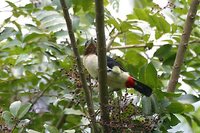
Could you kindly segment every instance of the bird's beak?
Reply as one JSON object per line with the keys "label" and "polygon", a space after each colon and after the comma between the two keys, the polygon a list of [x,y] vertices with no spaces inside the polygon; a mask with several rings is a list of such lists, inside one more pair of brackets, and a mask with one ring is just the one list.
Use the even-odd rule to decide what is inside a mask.
{"label": "bird's beak", "polygon": [[96,41],[91,37],[91,39],[86,42],[85,45],[86,49],[89,45],[96,45]]}
{"label": "bird's beak", "polygon": [[93,43],[94,43],[93,37],[92,36],[90,40],[92,44]]}

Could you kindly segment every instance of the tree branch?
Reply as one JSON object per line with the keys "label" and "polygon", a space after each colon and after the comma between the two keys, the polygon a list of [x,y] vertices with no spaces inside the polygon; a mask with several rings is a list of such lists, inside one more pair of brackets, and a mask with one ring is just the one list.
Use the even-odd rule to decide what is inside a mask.
{"label": "tree branch", "polygon": [[93,104],[92,97],[90,94],[89,87],[88,89],[87,82],[85,76],[85,75],[82,68],[83,68],[83,67],[79,53],[77,48],[77,44],[75,38],[73,29],[72,24],[72,23],[68,10],[65,0],[60,0],[60,1],[63,11],[64,16],[67,26],[70,39],[72,48],[74,53],[77,64],[78,69],[80,76],[80,77],[83,87],[85,95],[86,102],[88,107],[88,111],[90,116],[92,126],[95,133],[98,132],[98,128],[97,128],[95,115],[94,108]]}
{"label": "tree branch", "polygon": [[[120,49],[124,49],[135,48],[142,48],[149,47],[147,45],[143,44],[134,44],[136,45],[131,45],[119,46],[115,46],[110,48],[110,50]],[[152,45],[155,47],[159,47],[164,45]],[[172,45],[176,45],[176,46],[178,45],[174,44]]]}
{"label": "tree branch", "polygon": [[171,75],[167,90],[169,92],[174,92],[175,90],[176,85],[178,81],[179,76],[181,67],[183,63],[184,57],[185,52],[188,45],[188,43],[192,29],[192,26],[194,22],[195,18],[199,3],[199,0],[192,0],[189,11],[187,17],[184,27],[183,33],[182,34],[181,41],[179,45],[178,50],[175,61],[173,67],[172,75]]}
{"label": "tree branch", "polygon": [[131,45],[119,46],[115,46],[110,48],[110,50],[119,49],[123,49],[136,48],[141,48],[148,47],[144,44],[139,44],[135,45]]}
{"label": "tree branch", "polygon": [[[110,49],[109,50],[122,49],[137,48],[144,48],[148,46],[144,44],[133,44],[135,45],[130,45],[120,46],[116,46],[110,47]],[[189,44],[200,43],[200,40],[193,40],[195,41],[190,41]],[[159,47],[164,45],[153,45],[153,47]],[[177,44],[172,44],[175,46],[180,46]]]}
{"label": "tree branch", "polygon": [[95,0],[96,18],[96,27],[97,41],[98,63],[99,70],[98,77],[99,84],[100,100],[101,118],[103,125],[104,133],[108,133],[109,132],[109,128],[107,123],[109,123],[109,114],[107,106],[108,106],[108,96],[107,79],[107,68],[106,51],[105,33],[104,24],[104,7],[103,0]]}

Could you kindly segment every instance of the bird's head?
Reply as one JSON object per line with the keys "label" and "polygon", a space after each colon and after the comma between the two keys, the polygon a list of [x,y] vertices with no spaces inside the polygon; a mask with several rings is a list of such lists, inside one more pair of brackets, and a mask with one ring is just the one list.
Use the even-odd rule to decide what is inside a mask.
{"label": "bird's head", "polygon": [[86,41],[85,46],[85,51],[84,55],[95,54],[96,54],[96,42],[97,44],[96,39],[95,41],[92,37],[91,39]]}

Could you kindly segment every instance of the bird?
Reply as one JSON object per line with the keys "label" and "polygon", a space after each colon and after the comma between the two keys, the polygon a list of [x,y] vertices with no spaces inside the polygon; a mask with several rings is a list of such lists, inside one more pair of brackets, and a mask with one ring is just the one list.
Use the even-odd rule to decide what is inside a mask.
{"label": "bird", "polygon": [[[137,80],[132,76],[124,69],[120,63],[119,63],[114,59],[108,56],[106,57],[107,61],[107,83],[109,87],[114,88],[134,88],[135,90],[148,97],[151,96],[152,92],[152,89],[148,86],[141,82]],[[86,69],[91,76],[93,78],[98,79],[98,59],[96,45],[97,47],[97,42],[92,37],[91,39],[86,41],[85,45],[85,49],[83,57],[83,64]]]}

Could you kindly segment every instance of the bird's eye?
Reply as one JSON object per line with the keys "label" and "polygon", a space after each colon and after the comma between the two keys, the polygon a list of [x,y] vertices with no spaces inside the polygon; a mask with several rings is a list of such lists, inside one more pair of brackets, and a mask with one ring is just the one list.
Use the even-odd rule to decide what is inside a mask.
{"label": "bird's eye", "polygon": [[85,43],[85,46],[86,48],[89,43],[89,41],[88,39]]}
{"label": "bird's eye", "polygon": [[97,43],[97,38],[96,39],[95,37],[94,42]]}

